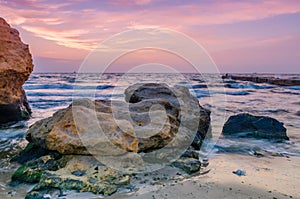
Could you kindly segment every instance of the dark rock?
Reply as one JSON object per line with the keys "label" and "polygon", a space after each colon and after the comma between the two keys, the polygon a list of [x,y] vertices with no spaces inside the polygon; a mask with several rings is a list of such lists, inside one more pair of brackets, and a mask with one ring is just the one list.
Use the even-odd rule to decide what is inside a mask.
{"label": "dark rock", "polygon": [[235,115],[230,117],[226,122],[223,127],[222,134],[225,136],[251,137],[256,138],[260,138],[280,140],[287,140],[289,139],[286,133],[286,129],[281,122],[273,118],[264,116],[257,116],[251,115],[247,113],[243,113],[241,114]]}
{"label": "dark rock", "polygon": [[181,169],[187,173],[190,174],[197,172],[199,172],[201,167],[201,162],[199,160],[192,158],[181,158],[176,161],[172,163],[173,166]]}
{"label": "dark rock", "polygon": [[259,158],[262,157],[271,157],[269,156],[278,157],[288,157],[288,156],[281,153],[269,151],[263,150],[255,150],[253,153],[253,155]]}
{"label": "dark rock", "polygon": [[198,159],[199,159],[199,154],[191,145],[182,155],[181,157],[191,158]]}
{"label": "dark rock", "polygon": [[232,172],[232,173],[237,175],[240,176],[246,176],[246,171],[238,169],[238,170]]}
{"label": "dark rock", "polygon": [[16,156],[11,159],[12,162],[19,162],[17,163],[23,164],[32,160],[37,159],[43,156],[50,155],[51,155],[56,157],[60,155],[56,152],[47,150],[36,145],[32,143],[28,143],[24,150],[23,150]]}
{"label": "dark rock", "polygon": [[84,176],[86,174],[86,170],[75,170],[71,172],[73,175],[78,176]]}
{"label": "dark rock", "polygon": [[227,79],[229,78],[234,80],[249,81],[257,83],[266,83],[283,86],[299,86],[300,84],[300,80],[298,79],[282,79],[270,76],[257,76],[257,74],[241,75],[231,75],[227,74],[222,76],[223,79]]}
{"label": "dark rock", "polygon": [[30,113],[32,113],[28,111],[28,109],[18,107],[14,104],[0,104],[0,122],[1,126],[10,123],[14,123],[21,120],[25,120],[30,118]]}

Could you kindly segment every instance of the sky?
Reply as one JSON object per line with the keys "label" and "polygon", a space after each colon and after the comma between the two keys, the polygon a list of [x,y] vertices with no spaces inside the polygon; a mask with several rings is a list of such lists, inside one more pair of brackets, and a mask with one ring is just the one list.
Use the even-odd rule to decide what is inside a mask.
{"label": "sky", "polygon": [[[193,0],[189,1],[171,0],[78,0],[0,0],[0,14],[10,25],[18,30],[23,41],[29,45],[35,65],[34,72],[70,72],[77,71],[88,55],[104,43],[109,38],[124,31],[131,31],[140,30],[146,28],[175,30],[193,39],[203,47],[217,66],[220,72],[253,73],[300,73],[300,0],[272,0],[268,1],[252,0],[247,1],[227,0],[212,1],[206,0]],[[183,72],[192,72],[182,61],[177,61],[171,54],[158,50],[139,50],[135,55],[131,52],[114,65],[113,72],[126,72],[132,65],[153,62],[174,65]]]}

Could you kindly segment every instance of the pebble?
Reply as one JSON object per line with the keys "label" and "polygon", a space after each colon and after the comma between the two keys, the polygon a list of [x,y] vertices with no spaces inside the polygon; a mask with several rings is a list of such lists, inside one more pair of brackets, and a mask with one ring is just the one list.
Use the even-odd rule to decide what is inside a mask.
{"label": "pebble", "polygon": [[238,170],[231,172],[239,176],[246,176],[246,171],[238,169]]}

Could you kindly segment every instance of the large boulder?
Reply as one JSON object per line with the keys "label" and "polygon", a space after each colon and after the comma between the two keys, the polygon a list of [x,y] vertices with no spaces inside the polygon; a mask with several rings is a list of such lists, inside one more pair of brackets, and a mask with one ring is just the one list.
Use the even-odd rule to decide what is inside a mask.
{"label": "large boulder", "polygon": [[30,142],[15,160],[22,164],[12,176],[13,181],[32,183],[38,184],[27,194],[26,198],[41,198],[45,195],[49,195],[54,198],[60,195],[67,190],[85,191],[107,195],[113,194],[120,188],[126,188],[135,174],[142,172],[151,172],[164,166],[191,174],[199,171],[201,166],[196,148],[200,148],[202,140],[204,139],[210,124],[210,113],[200,106],[198,100],[189,93],[188,89],[180,86],[170,87],[165,84],[137,84],[128,88],[125,92],[125,101],[95,100],[84,99],[76,100],[67,108],[59,110],[51,117],[39,121],[30,127],[26,135],[26,139]]}
{"label": "large boulder", "polygon": [[[145,133],[151,134],[153,130],[163,127],[155,139],[138,139],[136,135],[140,129],[137,128],[149,122],[146,112],[136,112],[132,110],[131,115],[135,123],[125,120],[127,114],[126,110],[118,109],[117,115],[113,115],[110,105],[111,101],[98,100],[94,101],[87,99],[82,99],[73,102],[68,108],[60,110],[51,117],[36,122],[28,131],[26,137],[28,141],[48,150],[57,151],[61,154],[71,154],[86,155],[90,153],[86,148],[91,149],[97,149],[97,152],[103,154],[117,155],[121,152],[112,148],[118,148],[131,152],[140,152],[161,147],[163,147],[173,135],[173,130],[177,127],[175,118],[171,121],[166,115],[164,119],[168,121],[158,121],[151,127],[147,128]],[[149,101],[145,103],[136,104],[136,110],[140,111],[153,103]],[[121,107],[127,105],[124,102],[116,101]],[[162,113],[158,111],[153,113],[157,116]],[[96,117],[93,117],[95,113]]]}
{"label": "large boulder", "polygon": [[210,121],[209,112],[202,108],[199,104],[198,100],[189,93],[188,89],[178,86],[169,89],[169,93],[165,92],[163,96],[155,94],[154,89],[158,92],[169,87],[165,85],[146,84],[137,86],[152,93],[152,99],[149,94],[145,94],[143,99],[134,101],[129,98],[130,95],[135,97],[140,96],[138,91],[133,95],[131,91],[135,89],[137,85],[128,88],[125,93],[126,99],[129,103],[120,101],[98,100],[94,101],[87,99],[83,99],[75,101],[70,106],[55,113],[52,117],[44,119],[35,123],[29,130],[26,137],[28,141],[51,151],[57,151],[61,154],[78,154],[85,155],[92,152],[97,154],[110,155],[119,155],[125,152],[150,152],[168,146],[176,148],[181,147],[186,148],[192,144],[196,148],[200,148],[201,142],[204,138],[209,126]]}
{"label": "large boulder", "polygon": [[0,16],[0,125],[5,123],[17,121],[24,119],[28,119],[30,115],[31,111],[30,107],[27,100],[25,92],[22,87],[25,81],[27,80],[33,69],[32,57],[31,56],[28,45],[24,44],[21,40],[19,36],[19,32],[15,29],[11,28],[9,24],[2,18]]}
{"label": "large boulder", "polygon": [[203,140],[206,136],[208,132],[210,125],[210,111],[202,107],[194,96],[193,97],[186,87],[176,85],[172,88],[171,88],[165,84],[147,83],[142,83],[138,84],[135,84],[129,87],[125,91],[125,100],[130,103],[136,103],[153,99],[163,99],[168,101],[171,106],[178,109],[180,111],[176,114],[182,113],[175,116],[181,121],[181,125],[185,125],[182,123],[182,119],[184,111],[189,113],[189,116],[192,116],[194,114],[199,114],[200,116],[197,124],[198,126],[197,132],[195,137],[192,143],[192,145],[195,149],[199,150]]}
{"label": "large boulder", "polygon": [[255,116],[247,113],[244,113],[236,115],[230,117],[226,122],[223,127],[222,134],[225,136],[251,137],[256,138],[260,138],[282,140],[287,140],[289,139],[286,133],[286,129],[281,122],[273,118],[264,116]]}

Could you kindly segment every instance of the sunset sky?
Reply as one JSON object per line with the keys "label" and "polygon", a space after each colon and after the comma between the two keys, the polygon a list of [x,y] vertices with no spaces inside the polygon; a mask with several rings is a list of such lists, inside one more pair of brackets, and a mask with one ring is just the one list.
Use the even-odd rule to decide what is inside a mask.
{"label": "sunset sky", "polygon": [[[194,39],[205,48],[217,65],[221,72],[260,72],[283,73],[300,73],[300,0],[284,0],[263,1],[257,0],[246,1],[228,0],[213,1],[205,0],[201,1],[159,0],[72,0],[68,1],[54,0],[0,0],[0,16],[6,19],[11,26],[19,30],[22,40],[29,45],[35,64],[34,72],[69,72],[76,71],[85,57],[103,41],[113,35],[126,30],[145,28],[149,27],[156,28],[167,28],[181,32]],[[116,66],[118,71],[123,72],[123,66]]]}

